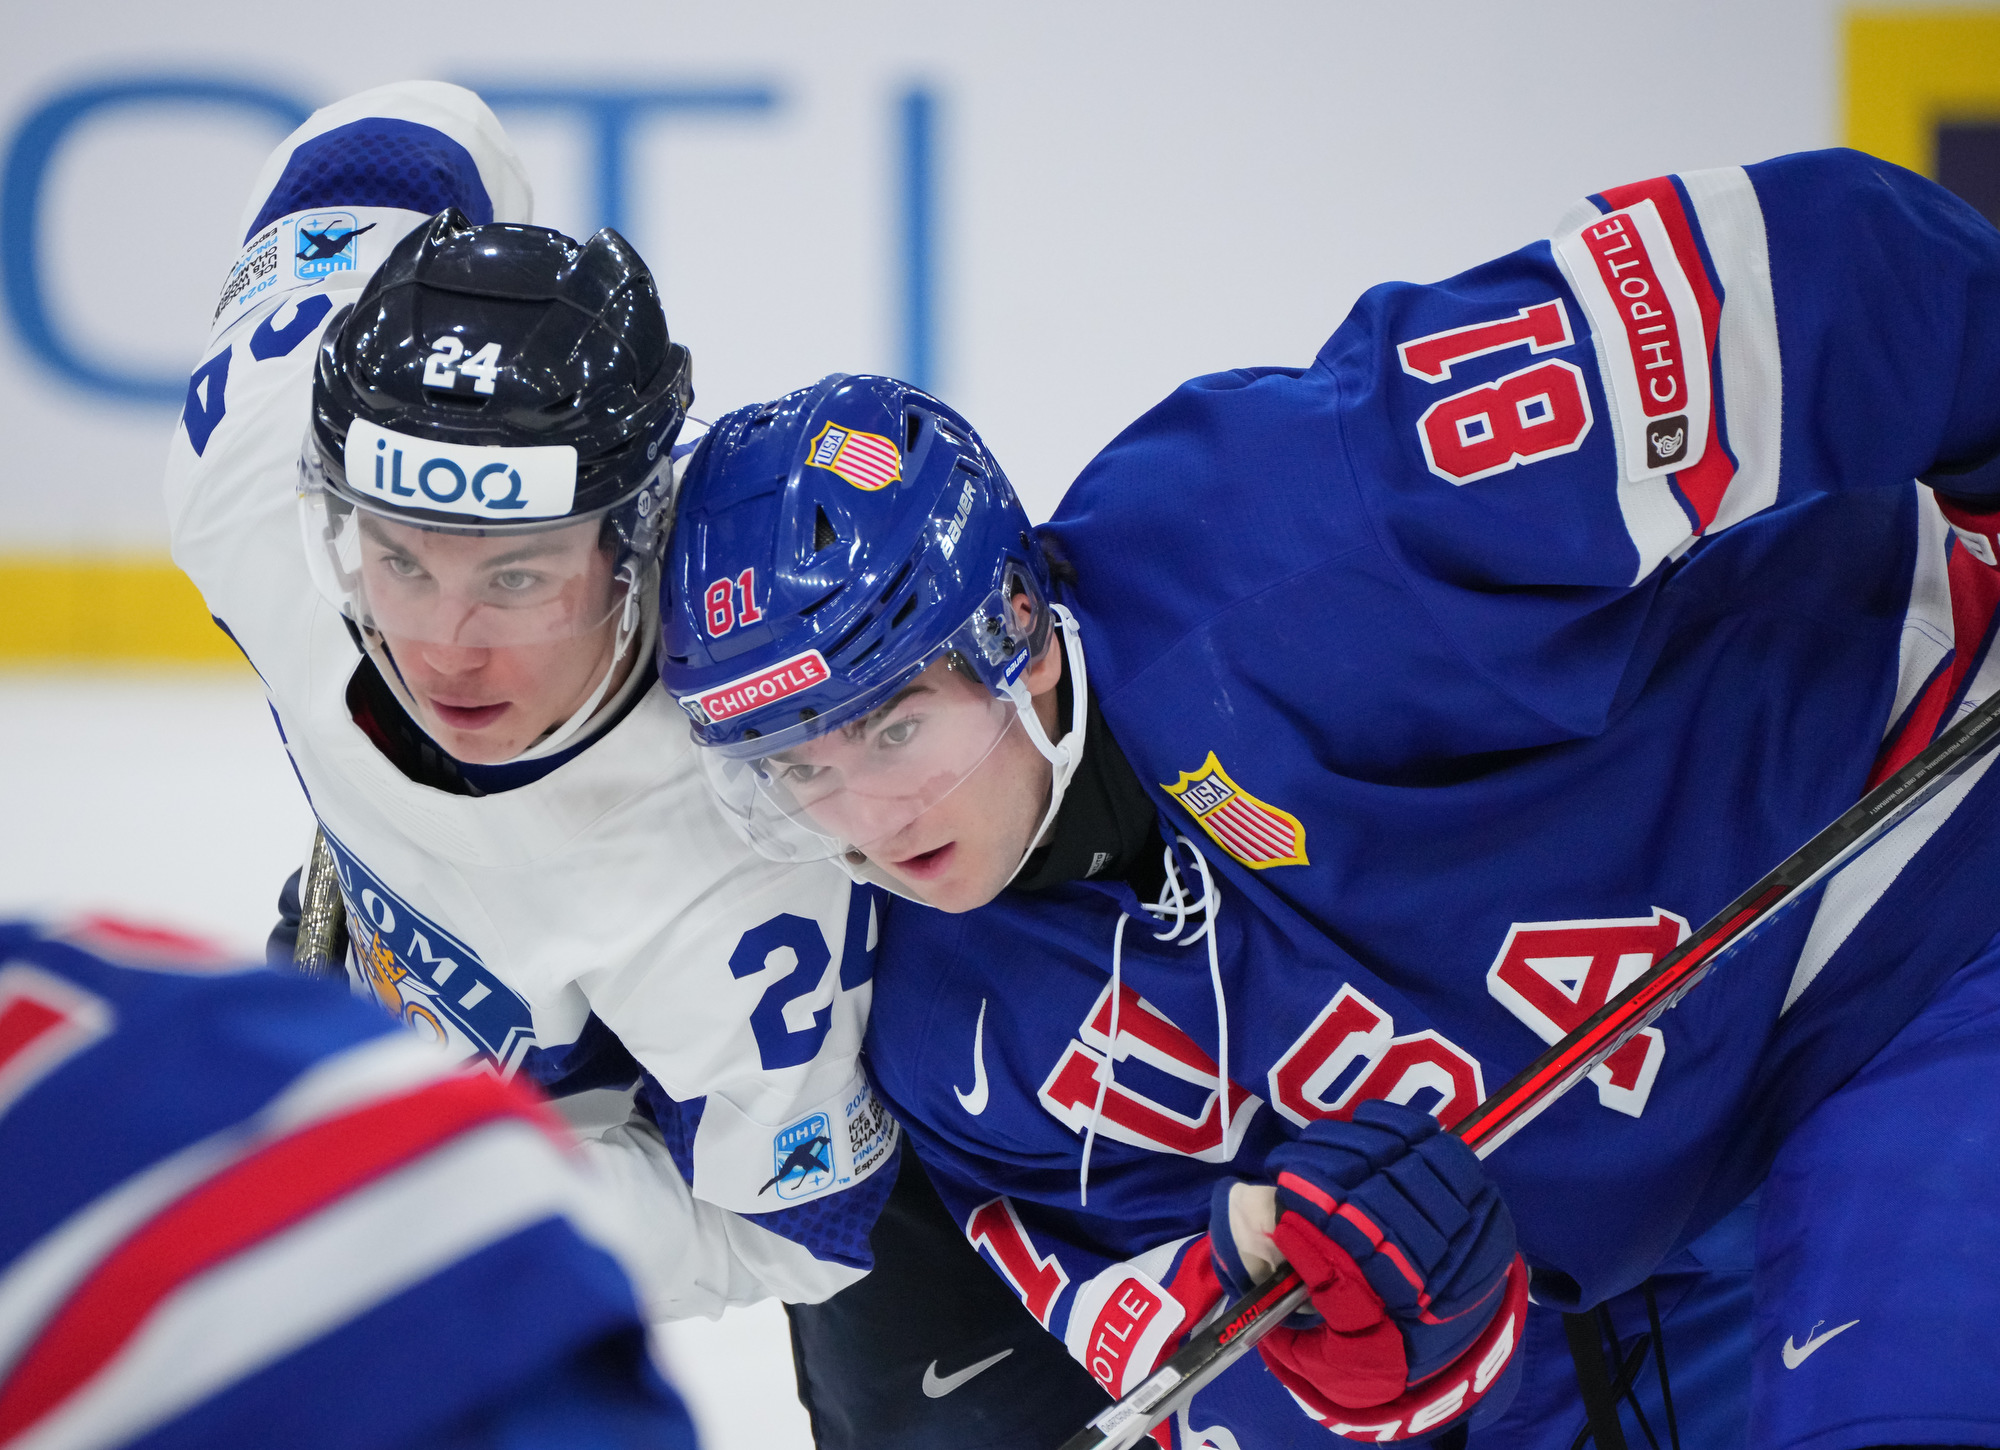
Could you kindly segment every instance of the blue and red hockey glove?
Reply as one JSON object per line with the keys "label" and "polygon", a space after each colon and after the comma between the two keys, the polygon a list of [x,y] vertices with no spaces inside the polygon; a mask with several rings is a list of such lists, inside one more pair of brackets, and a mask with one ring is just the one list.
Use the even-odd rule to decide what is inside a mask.
{"label": "blue and red hockey glove", "polygon": [[[1477,1408],[1496,1415],[1510,1397],[1516,1376],[1507,1374],[1523,1334],[1527,1281],[1508,1211],[1471,1151],[1423,1111],[1373,1100],[1357,1107],[1351,1121],[1319,1120],[1270,1155],[1266,1168],[1276,1179],[1276,1219],[1269,1238],[1310,1288],[1313,1315],[1301,1314],[1267,1334],[1257,1346],[1273,1373],[1329,1428],[1372,1440],[1434,1435]],[[1229,1220],[1230,1184],[1223,1183],[1212,1198],[1211,1239],[1219,1273],[1239,1295],[1252,1283]]]}

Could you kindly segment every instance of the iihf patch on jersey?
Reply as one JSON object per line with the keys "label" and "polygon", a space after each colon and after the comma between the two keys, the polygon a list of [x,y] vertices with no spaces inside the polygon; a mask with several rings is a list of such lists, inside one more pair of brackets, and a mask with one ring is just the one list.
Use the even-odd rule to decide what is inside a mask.
{"label": "iihf patch on jersey", "polygon": [[835,473],[852,486],[867,491],[877,491],[900,478],[900,452],[892,440],[881,435],[843,428],[829,421],[814,440],[808,463]]}
{"label": "iihf patch on jersey", "polygon": [[1707,449],[1711,406],[1709,348],[1698,301],[1655,201],[1648,199],[1596,219],[1554,240],[1553,252],[1588,316],[1600,350],[1624,478],[1634,482],[1675,472],[1698,463]]}
{"label": "iihf patch on jersey", "polygon": [[849,1171],[853,1179],[866,1177],[887,1160],[897,1141],[897,1124],[871,1086],[864,1081],[843,1105]]}
{"label": "iihf patch on jersey", "polygon": [[1183,772],[1177,782],[1162,787],[1191,813],[1204,830],[1236,860],[1253,869],[1307,864],[1304,826],[1295,816],[1248,793],[1233,781],[1212,750],[1196,773]]}
{"label": "iihf patch on jersey", "polygon": [[779,1198],[787,1201],[808,1197],[830,1185],[834,1181],[833,1142],[829,1121],[825,1113],[815,1113],[781,1130],[774,1136],[772,1146],[775,1172],[759,1192],[775,1191]]}
{"label": "iihf patch on jersey", "polygon": [[374,228],[375,223],[361,224],[351,211],[326,211],[302,214],[289,224],[294,275],[303,281],[318,281],[337,272],[353,272],[357,267],[358,238]]}
{"label": "iihf patch on jersey", "polygon": [[891,1163],[901,1130],[858,1067],[833,1095],[823,1097],[778,1130],[749,1116],[724,1092],[709,1093],[692,1145],[694,1192],[706,1201],[738,1213],[760,1214],[845,1189]]}
{"label": "iihf patch on jersey", "polygon": [[531,1010],[526,1002],[487,968],[469,946],[424,916],[394,893],[329,832],[325,833],[347,906],[350,943],[350,974],[390,1012],[459,1053],[479,1057],[504,1074],[511,1074],[535,1040]]}

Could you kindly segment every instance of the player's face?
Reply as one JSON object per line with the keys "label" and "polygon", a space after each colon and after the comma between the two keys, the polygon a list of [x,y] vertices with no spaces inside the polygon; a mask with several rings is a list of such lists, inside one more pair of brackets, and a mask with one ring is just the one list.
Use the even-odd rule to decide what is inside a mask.
{"label": "player's face", "polygon": [[419,723],[454,758],[474,764],[510,760],[580,708],[611,666],[622,586],[614,582],[610,555],[598,546],[599,526],[594,520],[528,535],[477,535],[428,530],[371,517],[363,523],[362,574],[369,612],[418,708]]}
{"label": "player's face", "polygon": [[[863,853],[914,898],[947,912],[966,912],[990,902],[1010,880],[1046,810],[1051,784],[1051,766],[1034,746],[1013,707],[941,661],[935,662],[892,702],[857,725],[821,738],[786,755],[800,767],[791,789],[818,826],[844,840],[866,843]],[[1048,730],[1053,723],[1054,686],[1061,672],[1059,647],[1029,669],[1028,686]],[[868,786],[870,773],[894,785]],[[908,763],[898,769],[890,763],[906,751]]]}

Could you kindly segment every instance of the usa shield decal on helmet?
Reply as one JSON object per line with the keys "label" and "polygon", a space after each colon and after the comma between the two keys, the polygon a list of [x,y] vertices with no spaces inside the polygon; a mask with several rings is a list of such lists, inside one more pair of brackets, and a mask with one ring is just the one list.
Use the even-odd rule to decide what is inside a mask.
{"label": "usa shield decal on helmet", "polygon": [[1176,784],[1162,784],[1229,855],[1248,867],[1259,870],[1275,866],[1307,864],[1304,825],[1293,815],[1246,792],[1232,780],[1212,750],[1196,773],[1183,772]]}
{"label": "usa shield decal on helmet", "polygon": [[828,421],[813,441],[808,459],[809,465],[828,469],[856,488],[866,491],[876,491],[899,479],[901,459],[897,446],[891,439],[878,434],[843,428]]}

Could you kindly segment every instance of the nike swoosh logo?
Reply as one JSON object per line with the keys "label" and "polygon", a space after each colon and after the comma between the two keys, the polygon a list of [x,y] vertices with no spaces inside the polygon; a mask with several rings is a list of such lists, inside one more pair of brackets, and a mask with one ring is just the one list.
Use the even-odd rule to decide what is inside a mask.
{"label": "nike swoosh logo", "polygon": [[961,1106],[972,1116],[982,1115],[988,1103],[989,1085],[983,1057],[983,1022],[988,1000],[983,997],[975,1031],[974,1056],[975,1079],[972,1089],[967,1092],[954,1087],[953,1091]]}
{"label": "nike swoosh logo", "polygon": [[1014,1350],[1010,1347],[953,1374],[942,1377],[937,1375],[937,1361],[933,1360],[924,1372],[922,1384],[923,1394],[934,1399],[948,1395],[991,1367],[1012,1354]]}
{"label": "nike swoosh logo", "polygon": [[[1822,1345],[1832,1338],[1859,1323],[1858,1319],[1818,1334],[1811,1334],[1804,1344],[1796,1346],[1789,1335],[1781,1350],[1781,1356],[1786,1370],[1794,1370]],[[1816,1330],[1823,1321],[1819,1321],[1812,1327]]]}

